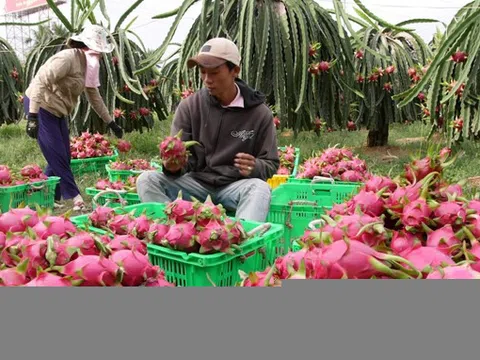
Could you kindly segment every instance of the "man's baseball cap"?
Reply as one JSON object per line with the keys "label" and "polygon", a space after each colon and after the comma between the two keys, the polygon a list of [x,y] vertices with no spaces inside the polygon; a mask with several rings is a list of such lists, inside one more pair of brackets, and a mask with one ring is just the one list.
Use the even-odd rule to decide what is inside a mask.
{"label": "man's baseball cap", "polygon": [[192,68],[198,65],[207,68],[215,68],[229,61],[239,67],[241,60],[239,50],[235,43],[225,38],[212,38],[203,45],[198,54],[187,61],[188,68]]}

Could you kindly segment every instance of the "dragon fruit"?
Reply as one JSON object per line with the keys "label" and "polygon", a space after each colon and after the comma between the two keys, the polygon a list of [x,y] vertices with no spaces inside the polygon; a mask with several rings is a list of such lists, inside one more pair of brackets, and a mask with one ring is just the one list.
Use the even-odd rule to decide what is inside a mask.
{"label": "dragon fruit", "polygon": [[5,247],[6,241],[6,234],[2,232],[0,232],[0,251]]}
{"label": "dragon fruit", "polygon": [[69,287],[73,286],[72,281],[54,274],[46,272],[42,272],[39,274],[29,282],[23,286],[30,287]]}
{"label": "dragon fruit", "polygon": [[185,222],[171,225],[168,231],[165,235],[163,240],[161,240],[161,245],[165,246],[169,246],[176,250],[179,250],[187,252],[194,251],[196,248],[196,238],[197,240],[195,225],[193,222]]}
{"label": "dragon fruit", "polygon": [[422,246],[421,240],[417,234],[413,234],[409,232],[401,230],[402,231],[393,231],[390,246],[394,253],[400,256],[404,256],[413,250],[418,248]]}
{"label": "dragon fruit", "polygon": [[427,246],[436,248],[443,253],[452,257],[461,246],[461,240],[458,235],[463,231],[461,230],[457,235],[453,230],[452,225],[448,224],[440,228],[433,231],[430,229],[428,229],[428,234],[426,244]]}
{"label": "dragon fruit", "polygon": [[450,265],[456,265],[452,258],[434,247],[421,246],[421,247],[416,248],[409,252],[404,254],[403,257],[413,264],[414,268],[420,270],[424,277],[430,273],[434,268],[447,266]]}
{"label": "dragon fruit", "polygon": [[127,227],[127,230],[129,234],[131,234],[140,239],[145,239],[150,228],[150,221],[147,217],[147,216],[143,214],[143,215],[137,217],[131,221]]}
{"label": "dragon fruit", "polygon": [[480,214],[480,200],[473,199],[468,202],[467,209],[473,210],[477,212],[477,214]]}
{"label": "dragon fruit", "polygon": [[60,216],[46,216],[43,220],[39,221],[33,228],[38,237],[42,239],[47,239],[49,236],[56,235],[62,238],[68,237],[70,233],[73,234],[76,232],[76,229],[72,222],[64,217]]}
{"label": "dragon fruit", "polygon": [[423,223],[427,223],[432,213],[432,211],[424,199],[418,199],[406,204],[401,215],[401,220],[404,226],[408,227],[417,228],[421,227]]}
{"label": "dragon fruit", "polygon": [[5,268],[7,269],[0,270],[0,286],[19,286],[24,284],[28,282],[28,279],[26,273],[28,263],[28,259],[15,267]]}
{"label": "dragon fruit", "polygon": [[0,216],[0,231],[5,233],[10,232],[21,232],[25,231],[27,227],[34,227],[38,223],[39,219],[37,212],[27,207],[24,208],[18,208],[12,209],[5,213]]}
{"label": "dragon fruit", "polygon": [[386,187],[389,192],[394,192],[397,188],[397,184],[391,179],[387,177],[376,175],[372,175],[366,182],[364,186],[365,190],[369,192],[378,192]]}
{"label": "dragon fruit", "polygon": [[25,234],[26,235],[19,235],[7,236],[5,245],[0,255],[0,258],[7,267],[14,267],[21,263],[22,259],[22,253],[26,247],[34,241],[29,235]]}
{"label": "dragon fruit", "polygon": [[241,271],[239,271],[241,279],[239,286],[244,287],[281,287],[281,281],[273,276],[276,269],[274,266],[271,267],[262,272],[252,272],[248,274]]}
{"label": "dragon fruit", "polygon": [[165,274],[163,270],[159,271],[159,272],[156,277],[152,278],[148,278],[144,284],[145,287],[175,287],[175,284],[174,284],[170,282],[165,279]]}
{"label": "dragon fruit", "polygon": [[130,223],[133,219],[131,215],[129,214],[118,214],[120,215],[115,215],[112,220],[108,223],[107,227],[113,232],[118,235],[126,235],[128,232],[128,227]]}
{"label": "dragon fruit", "polygon": [[125,140],[119,140],[117,144],[117,149],[122,153],[127,153],[131,150],[132,146],[132,145],[129,141]]}
{"label": "dragon fruit", "polygon": [[394,191],[390,195],[385,201],[385,207],[389,213],[397,215],[397,216],[401,214],[405,205],[414,201],[420,198],[421,192],[421,186],[420,182],[415,184],[403,187],[399,187]]}
{"label": "dragon fruit", "polygon": [[165,208],[165,213],[170,221],[177,224],[194,219],[196,212],[196,208],[199,203],[195,204],[194,202],[183,200],[182,195],[182,191],[179,191],[177,198],[173,201],[168,203]]}
{"label": "dragon fruit", "polygon": [[466,210],[462,203],[455,201],[448,201],[437,204],[438,207],[434,210],[434,216],[435,216],[433,220],[437,222],[440,226],[450,224],[455,225],[453,224],[459,225],[465,223],[467,214],[466,215]]}
{"label": "dragon fruit", "polygon": [[129,235],[115,235],[114,239],[107,246],[113,251],[128,249],[137,251],[144,255],[147,255],[147,250],[146,243],[136,237],[132,235],[128,234]]}
{"label": "dragon fruit", "polygon": [[108,222],[114,219],[115,213],[114,214],[114,209],[107,207],[104,206],[100,206],[95,208],[95,209],[88,217],[89,220],[94,227],[101,228],[107,226]]}
{"label": "dragon fruit", "polygon": [[[225,216],[226,212],[222,205],[220,204],[215,205],[212,200],[210,195],[208,195],[204,203],[196,205],[195,218],[196,222],[198,226],[204,226],[211,220],[215,220],[220,221],[224,215]],[[190,218],[185,220],[191,220]]]}
{"label": "dragon fruit", "polygon": [[[84,232],[80,232],[69,238],[62,243],[68,248],[76,249],[81,252],[82,255],[99,255],[100,252],[96,245],[96,241],[91,233]],[[72,259],[73,261],[73,256]]]}
{"label": "dragon fruit", "polygon": [[22,253],[24,259],[28,259],[27,275],[30,277],[35,277],[37,272],[38,268],[44,269],[48,268],[50,264],[45,257],[48,245],[46,240],[37,240],[27,245]]}
{"label": "dragon fruit", "polygon": [[106,190],[107,188],[111,188],[111,182],[107,179],[100,179],[96,182],[95,187],[96,189],[101,190]]}
{"label": "dragon fruit", "polygon": [[476,271],[468,264],[449,266],[437,269],[431,272],[425,279],[431,279],[480,279],[480,272]]}
{"label": "dragon fruit", "polygon": [[201,227],[197,235],[196,241],[200,244],[200,248],[199,252],[203,254],[205,253],[209,253],[213,251],[224,252],[231,252],[231,243],[229,240],[229,235],[225,226],[216,220],[212,219],[206,225]]}
{"label": "dragon fruit", "polygon": [[8,166],[4,165],[0,165],[0,186],[8,186],[11,184],[12,180],[12,175],[10,170]]}
{"label": "dragon fruit", "polygon": [[410,183],[414,183],[419,181],[425,178],[430,173],[439,171],[439,168],[431,157],[427,156],[427,157],[420,159],[415,160],[411,163],[405,165],[405,177]]}
{"label": "dragon fruit", "polygon": [[371,191],[362,190],[352,198],[352,205],[354,209],[359,208],[362,213],[372,216],[379,216],[383,213],[384,207],[384,201],[382,197],[378,193]]}
{"label": "dragon fruit", "polygon": [[62,274],[70,277],[74,280],[83,280],[79,286],[112,286],[120,284],[123,276],[123,273],[117,264],[110,259],[95,255],[83,255],[63,266],[52,268]]}
{"label": "dragon fruit", "polygon": [[123,269],[123,273],[122,286],[139,286],[145,282],[148,278],[155,278],[160,271],[159,267],[150,264],[146,255],[134,250],[119,250],[112,253],[110,259]]}
{"label": "dragon fruit", "polygon": [[159,146],[160,152],[160,156],[163,161],[167,163],[172,164],[183,167],[187,162],[189,154],[190,156],[189,148],[194,145],[201,145],[196,141],[190,141],[182,142],[181,138],[183,131],[182,129],[174,136],[168,136],[161,142]]}
{"label": "dragon fruit", "polygon": [[148,236],[150,241],[155,244],[161,245],[161,241],[163,240],[165,236],[168,232],[170,228],[170,226],[166,224],[158,223],[153,223],[150,225],[149,232],[148,230],[149,235]]}
{"label": "dragon fruit", "polygon": [[44,176],[42,169],[36,164],[31,164],[24,166],[20,171],[20,175],[27,178],[40,178],[43,174]]}

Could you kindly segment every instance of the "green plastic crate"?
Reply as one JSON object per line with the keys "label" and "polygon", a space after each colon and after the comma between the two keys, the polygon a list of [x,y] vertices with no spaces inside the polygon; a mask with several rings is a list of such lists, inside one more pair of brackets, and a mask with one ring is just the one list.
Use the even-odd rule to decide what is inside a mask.
{"label": "green plastic crate", "polygon": [[29,206],[33,208],[37,205],[43,208],[53,208],[55,193],[55,189],[60,180],[60,177],[50,177],[46,180],[33,183],[14,186],[4,187],[0,186],[0,212],[6,212],[13,208],[16,208],[22,205]]}
{"label": "green plastic crate", "polygon": [[[105,168],[108,174],[109,180],[113,182],[118,180],[122,181],[126,181],[129,177],[138,175],[143,172],[145,171],[143,170],[115,170],[110,168],[109,163],[105,165]],[[162,167],[161,165],[157,163],[152,161],[150,164],[151,166],[156,168],[159,171],[161,171]]]}
{"label": "green plastic crate", "polygon": [[313,184],[292,183],[288,182],[281,185],[272,191],[272,197],[267,221],[284,225],[285,229],[284,235],[280,244],[277,250],[277,255],[282,256],[291,249],[292,240],[302,236],[309,223],[314,220],[319,219],[326,210],[331,209],[334,204],[339,203],[343,203],[345,199],[354,194],[358,191],[359,184],[334,184],[334,185],[322,183]]}
{"label": "green plastic crate", "polygon": [[305,184],[326,184],[337,185],[358,186],[363,186],[363,183],[359,182],[350,182],[334,180],[333,178],[323,177],[315,177],[312,179],[299,179],[292,176],[287,181],[288,183]]}
{"label": "green plastic crate", "polygon": [[112,161],[115,161],[118,157],[118,152],[115,148],[113,156],[96,157],[81,159],[71,159],[71,168],[74,176],[82,175],[88,173],[96,173],[104,177],[107,173],[105,165]]}
{"label": "green plastic crate", "polygon": [[[164,270],[167,280],[181,287],[218,286],[233,286],[240,280],[239,269],[247,273],[254,271],[263,271],[275,261],[276,257],[275,251],[277,244],[283,233],[283,226],[276,224],[268,224],[246,221],[240,221],[247,232],[260,226],[269,227],[265,233],[257,235],[241,244],[240,249],[235,255],[220,253],[205,255],[193,253],[189,254],[181,251],[173,250],[150,243],[146,245],[150,262]],[[141,204],[116,208],[114,212],[121,213],[134,211],[137,216],[144,212],[150,218],[156,219],[165,218],[164,209],[166,204],[156,203],[141,203]],[[88,215],[81,215],[70,219],[77,226],[83,229],[88,222]],[[89,226],[89,230],[103,234],[106,232]]]}
{"label": "green plastic crate", "polygon": [[141,203],[139,196],[137,193],[115,191],[105,191],[97,189],[93,187],[89,187],[85,189],[86,194],[94,197],[97,195],[99,195],[94,202],[92,199],[92,208],[95,209],[98,205],[111,207],[112,208],[116,208],[122,206],[119,197],[120,197],[125,201],[125,205],[133,205]]}

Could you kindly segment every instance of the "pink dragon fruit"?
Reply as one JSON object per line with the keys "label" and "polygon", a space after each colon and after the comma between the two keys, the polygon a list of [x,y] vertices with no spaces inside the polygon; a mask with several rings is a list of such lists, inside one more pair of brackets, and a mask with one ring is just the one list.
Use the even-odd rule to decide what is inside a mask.
{"label": "pink dragon fruit", "polygon": [[457,265],[444,267],[433,271],[425,278],[427,279],[480,279],[480,272],[476,271],[468,264],[461,265]]}
{"label": "pink dragon fruit", "polygon": [[21,176],[29,178],[39,178],[43,173],[42,169],[36,164],[30,164],[25,166],[20,170],[20,172]]}
{"label": "pink dragon fruit", "polygon": [[108,244],[109,248],[113,251],[128,249],[129,250],[134,250],[139,252],[144,255],[148,254],[147,253],[147,248],[146,243],[136,237],[132,235],[116,235],[112,241]]}
{"label": "pink dragon fruit", "polygon": [[277,172],[278,175],[290,175],[290,171],[287,167],[283,166],[280,166]]}
{"label": "pink dragon fruit", "polygon": [[125,140],[119,140],[117,144],[117,149],[122,153],[127,153],[131,150],[132,146],[132,145],[129,141]]}
{"label": "pink dragon fruit", "polygon": [[438,207],[434,211],[434,220],[440,225],[454,224],[459,225],[465,223],[467,214],[466,215],[466,210],[462,203],[455,201],[447,201],[447,202],[438,203]]}
{"label": "pink dragon fruit", "polygon": [[96,182],[95,187],[96,189],[101,190],[106,190],[107,188],[111,188],[111,182],[107,179],[100,179]]}
{"label": "pink dragon fruit", "polygon": [[80,286],[114,286],[120,284],[123,273],[116,263],[109,259],[95,255],[83,255],[63,266],[59,267],[54,267],[54,270],[56,270],[62,274],[70,277],[74,280],[83,280]]}
{"label": "pink dragon fruit", "polygon": [[209,253],[213,251],[224,252],[230,252],[231,248],[230,249],[231,243],[229,240],[229,235],[224,225],[214,219],[212,219],[204,226],[199,229],[198,235],[196,239],[200,246],[199,253]]}
{"label": "pink dragon fruit", "polygon": [[42,269],[46,269],[49,267],[49,263],[45,257],[47,249],[47,240],[38,240],[31,243],[26,246],[23,252],[23,258],[29,260],[27,270],[27,276],[31,278],[36,276],[38,268]]}
{"label": "pink dragon fruit", "polygon": [[95,209],[88,217],[89,220],[94,227],[101,228],[107,226],[107,225],[109,221],[113,220],[114,216],[115,216],[114,209],[108,207],[102,206],[100,206],[95,208]]}
{"label": "pink dragon fruit", "polygon": [[30,287],[69,287],[73,286],[72,282],[67,279],[51,273],[46,272],[42,272],[39,274],[29,282],[23,286]]}
{"label": "pink dragon fruit", "polygon": [[137,251],[129,250],[120,250],[112,253],[110,259],[123,269],[123,273],[122,286],[139,286],[145,282],[148,278],[155,278],[160,271],[159,267],[150,264],[146,255]]}
{"label": "pink dragon fruit", "polygon": [[163,270],[161,270],[156,277],[147,279],[144,285],[146,287],[175,287],[175,284],[174,284],[170,282],[165,279],[165,274]]}
{"label": "pink dragon fruit", "polygon": [[0,186],[5,185],[10,185],[12,181],[12,177],[11,172],[8,166],[4,165],[0,165]]}
{"label": "pink dragon fruit", "polygon": [[399,187],[394,191],[390,195],[385,202],[385,206],[390,212],[398,215],[402,213],[405,205],[414,201],[416,201],[420,196],[421,186],[420,182],[415,184],[404,187]]}
{"label": "pink dragon fruit", "polygon": [[253,272],[246,274],[240,271],[241,280],[238,286],[245,287],[281,287],[281,281],[273,276],[275,271],[275,267],[273,266],[269,268],[262,272]]}
{"label": "pink dragon fruit", "polygon": [[113,232],[118,235],[126,235],[128,232],[128,227],[133,218],[130,214],[118,214],[120,215],[115,215],[112,220],[108,223],[107,227]]}
{"label": "pink dragon fruit", "polygon": [[28,262],[28,260],[24,260],[22,263],[15,267],[5,268],[7,269],[0,270],[0,286],[20,286],[28,282],[28,279],[26,275],[26,271]]}
{"label": "pink dragon fruit", "polygon": [[449,196],[459,197],[463,195],[463,190],[460,184],[448,184],[444,186],[439,186],[437,190],[438,194],[438,199],[442,201],[447,201]]}
{"label": "pink dragon fruit", "polygon": [[406,231],[402,230],[400,231],[393,231],[392,238],[390,243],[390,247],[394,253],[400,256],[404,256],[413,250],[418,248],[422,246],[421,240],[417,234],[413,234]]}
{"label": "pink dragon fruit", "polygon": [[170,164],[174,164],[183,167],[187,162],[189,154],[190,156],[189,148],[194,145],[199,145],[198,141],[190,141],[182,142],[181,138],[183,131],[181,130],[174,136],[169,136],[164,139],[159,146],[160,153],[161,159],[165,162]]}
{"label": "pink dragon fruit", "polygon": [[248,238],[248,236],[241,222],[237,220],[234,221],[227,217],[224,220],[224,224],[226,231],[226,235],[228,238],[227,240],[232,244],[239,244]]}
{"label": "pink dragon fruit", "polygon": [[149,233],[149,239],[152,243],[156,244],[161,245],[161,241],[164,239],[170,228],[170,226],[166,224],[158,223],[152,223],[150,226],[148,233]]}
{"label": "pink dragon fruit", "polygon": [[71,221],[63,217],[59,216],[46,216],[43,220],[38,222],[33,228],[38,237],[42,239],[46,239],[50,236],[55,235],[59,236],[60,238],[64,238],[69,236],[69,234],[73,234],[77,231],[75,227]]}
{"label": "pink dragon fruit", "polygon": [[[347,242],[343,241],[337,241],[323,248],[322,258],[330,263],[339,265],[345,272],[349,279],[367,279],[373,276],[388,275],[393,278],[408,278],[417,277],[421,275],[407,260],[399,256],[381,253],[376,251],[364,243],[355,240],[351,240]],[[403,270],[394,270],[388,267],[383,261],[394,261]],[[409,266],[410,270],[398,264],[403,263]]]}
{"label": "pink dragon fruit", "polygon": [[27,207],[24,208],[20,208],[12,209],[5,213],[0,216],[0,231],[5,233],[10,232],[21,232],[25,231],[27,227],[33,227],[37,224],[39,220],[37,212]]}
{"label": "pink dragon fruit", "polygon": [[165,235],[163,240],[161,240],[161,245],[166,246],[171,246],[173,249],[188,252],[193,251],[196,247],[196,243],[197,239],[195,226],[193,222],[185,222],[171,225],[168,231]]}
{"label": "pink dragon fruit", "polygon": [[182,191],[179,191],[177,198],[173,201],[168,203],[165,209],[165,213],[170,221],[174,223],[180,223],[194,219],[196,211],[196,207],[197,207],[199,203],[196,203],[182,199]]}
{"label": "pink dragon fruit", "polygon": [[[100,250],[97,246],[97,242],[102,243],[101,239],[97,241],[93,236],[93,235],[87,232],[80,232],[70,238],[64,240],[63,244],[68,248],[75,249],[83,255],[100,255]],[[72,254],[71,260],[76,259],[75,254]],[[110,242],[110,240],[107,241]]]}
{"label": "pink dragon fruit", "polygon": [[222,205],[220,204],[215,205],[212,200],[209,194],[203,204],[196,204],[195,219],[198,226],[205,226],[211,220],[215,220],[220,221],[224,215],[225,216],[226,212]]}
{"label": "pink dragon fruit", "polygon": [[401,215],[401,220],[404,225],[408,227],[418,228],[428,221],[432,213],[432,211],[424,199],[418,199],[406,204]]}
{"label": "pink dragon fruit", "polygon": [[2,232],[0,232],[0,251],[5,247],[6,241],[6,235]]}
{"label": "pink dragon fruit", "polygon": [[22,253],[25,248],[34,241],[27,235],[17,235],[9,236],[7,235],[5,246],[0,255],[1,261],[8,267],[15,267],[22,262]]}
{"label": "pink dragon fruit", "polygon": [[440,228],[433,231],[429,230],[426,243],[427,246],[437,248],[441,252],[447,255],[452,256],[458,251],[461,246],[461,240],[453,230],[452,225],[448,224]]}
{"label": "pink dragon fruit", "polygon": [[422,246],[415,249],[405,254],[404,253],[404,258],[413,264],[414,268],[420,270],[424,276],[424,277],[431,272],[433,268],[442,267],[449,265],[455,265],[455,262],[451,258],[451,257],[443,253],[435,247]]}
{"label": "pink dragon fruit", "polygon": [[425,178],[429,174],[438,170],[432,158],[427,156],[427,157],[420,159],[415,160],[411,163],[405,165],[405,178],[411,183],[417,182]]}
{"label": "pink dragon fruit", "polygon": [[340,178],[342,181],[353,182],[361,182],[364,180],[364,176],[356,171],[352,170],[347,170],[342,174]]}
{"label": "pink dragon fruit", "polygon": [[145,239],[150,228],[150,221],[147,217],[148,216],[144,215],[144,214],[136,218],[131,222],[128,224],[127,229],[128,233],[133,235],[140,239]]}
{"label": "pink dragon fruit", "polygon": [[377,192],[381,190],[386,187],[388,192],[394,192],[397,188],[397,184],[391,179],[387,177],[375,175],[374,174],[371,178],[366,181],[365,186],[365,190],[371,192]]}
{"label": "pink dragon fruit", "polygon": [[383,213],[384,207],[384,201],[382,197],[378,194],[374,192],[370,192],[362,189],[352,198],[353,202],[353,209],[359,208],[362,213],[372,216],[379,216]]}
{"label": "pink dragon fruit", "polygon": [[471,200],[468,202],[467,209],[474,210],[478,213],[476,214],[480,214],[480,200],[479,200],[473,199],[475,200]]}
{"label": "pink dragon fruit", "polygon": [[351,215],[355,212],[354,211],[353,207],[349,206],[351,203],[347,202],[347,203],[334,204],[331,210],[327,211],[327,215],[333,218],[334,218],[339,215]]}

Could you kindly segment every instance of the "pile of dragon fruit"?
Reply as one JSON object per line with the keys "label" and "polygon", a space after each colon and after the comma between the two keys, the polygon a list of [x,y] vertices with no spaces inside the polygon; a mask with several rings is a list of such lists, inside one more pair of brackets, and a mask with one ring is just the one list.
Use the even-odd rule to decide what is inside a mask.
{"label": "pile of dragon fruit", "polygon": [[303,248],[298,252],[290,252],[276,260],[275,265],[262,272],[243,275],[242,286],[280,286],[282,280],[289,279],[480,279],[480,216],[480,200],[464,198],[460,184],[451,184],[444,180],[443,171],[453,160],[446,161],[451,155],[449,149],[445,148],[438,153],[406,164],[404,174],[393,179],[387,177],[372,175],[357,194],[344,203],[335,205],[320,218],[316,227],[305,231],[299,242]]}
{"label": "pile of dragon fruit", "polygon": [[117,170],[131,170],[138,171],[155,170],[155,167],[151,166],[149,162],[147,160],[143,159],[129,159],[127,160],[111,162],[109,165],[110,169]]}
{"label": "pile of dragon fruit", "polygon": [[[130,247],[143,247],[145,241],[171,249],[191,253],[211,254],[216,252],[233,253],[234,248],[247,239],[247,235],[240,221],[235,221],[228,218],[222,205],[213,203],[209,196],[203,203],[197,200],[192,201],[184,200],[180,192],[177,199],[167,204],[164,211],[166,216],[159,219],[154,220],[143,214],[136,216],[132,213],[117,214],[109,207],[97,207],[89,216],[89,222],[92,226],[112,232],[119,244],[128,243]],[[137,238],[141,240],[136,244]]]}
{"label": "pile of dragon fruit", "polygon": [[31,164],[23,167],[19,172],[15,172],[10,169],[7,165],[0,165],[0,187],[5,187],[14,186],[41,181],[48,179],[48,177],[44,174],[42,169],[36,164]]}
{"label": "pile of dragon fruit", "polygon": [[165,279],[163,270],[149,262],[144,241],[129,235],[123,238],[118,236],[113,239],[106,235],[101,236],[79,229],[69,220],[68,215],[60,216],[53,216],[49,212],[26,207],[11,210],[0,215],[0,286],[126,286],[171,287],[175,286]]}
{"label": "pile of dragon fruit", "polygon": [[291,175],[294,169],[296,158],[296,154],[295,149],[296,148],[291,145],[287,146],[283,149],[279,149],[278,151],[278,155],[280,159],[280,164],[279,168],[277,172],[278,175]]}
{"label": "pile of dragon fruit", "polygon": [[346,148],[331,147],[326,149],[320,153],[305,160],[299,167],[299,171],[296,178],[303,179],[312,179],[316,176],[326,176],[340,181],[355,182],[363,182],[369,178],[370,174],[367,170],[367,166],[365,161],[361,159],[350,150]]}
{"label": "pile of dragon fruit", "polygon": [[98,180],[95,184],[95,188],[98,190],[124,190],[130,192],[136,192],[136,182],[137,176],[129,176],[126,181],[119,180],[115,181],[111,181],[106,178],[102,178]]}
{"label": "pile of dragon fruit", "polygon": [[107,138],[103,135],[99,133],[95,133],[93,134],[88,131],[81,133],[80,136],[72,138],[70,141],[70,145],[71,157],[74,159],[81,159],[98,157],[109,156],[113,155],[113,151],[114,147]]}

